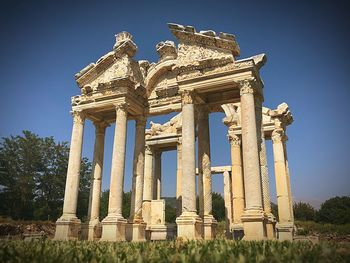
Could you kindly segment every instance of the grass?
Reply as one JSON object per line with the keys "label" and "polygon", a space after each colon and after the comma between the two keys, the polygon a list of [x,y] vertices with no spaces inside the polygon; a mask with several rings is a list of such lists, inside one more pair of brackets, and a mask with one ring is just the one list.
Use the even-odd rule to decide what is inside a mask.
{"label": "grass", "polygon": [[242,241],[238,242],[220,239],[212,241],[192,241],[188,242],[178,241],[147,242],[137,243],[118,242],[116,243],[71,241],[65,242],[58,242],[46,240],[26,242],[27,241],[6,241],[0,242],[0,262],[45,262],[49,263],[62,262],[135,262],[139,263],[144,262],[235,262],[350,262],[350,244],[343,244],[327,242],[322,242],[317,244],[313,244],[309,242],[289,242],[267,241],[252,242]]}

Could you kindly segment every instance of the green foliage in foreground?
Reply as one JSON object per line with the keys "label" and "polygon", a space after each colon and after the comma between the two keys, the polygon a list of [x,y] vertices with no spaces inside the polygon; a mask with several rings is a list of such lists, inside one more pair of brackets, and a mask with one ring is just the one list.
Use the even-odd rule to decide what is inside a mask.
{"label": "green foliage in foreground", "polygon": [[318,223],[311,221],[296,221],[295,224],[297,226],[298,230],[298,234],[303,235],[315,234],[328,235],[350,235],[350,224],[337,225],[333,224],[326,224]]}
{"label": "green foliage in foreground", "polygon": [[270,241],[262,242],[240,242],[220,240],[213,241],[200,241],[182,242],[176,241],[133,243],[122,242],[116,243],[94,242],[64,242],[42,241],[31,242],[19,241],[8,241],[0,243],[0,262],[45,262],[49,263],[58,262],[170,262],[350,262],[349,244],[323,243],[316,244],[300,242],[295,243]]}

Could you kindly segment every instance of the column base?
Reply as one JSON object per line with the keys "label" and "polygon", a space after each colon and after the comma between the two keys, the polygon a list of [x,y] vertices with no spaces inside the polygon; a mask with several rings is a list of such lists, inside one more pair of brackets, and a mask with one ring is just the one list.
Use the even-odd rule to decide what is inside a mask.
{"label": "column base", "polygon": [[121,216],[108,215],[101,223],[102,225],[102,235],[100,241],[125,241],[125,230],[127,222],[128,221]]}
{"label": "column base", "polygon": [[56,221],[56,227],[54,240],[65,240],[63,241],[70,240],[76,240],[78,239],[81,225],[81,221],[76,217],[72,217],[62,216]]}
{"label": "column base", "polygon": [[211,215],[204,215],[203,220],[203,238],[206,240],[210,240],[215,238],[216,234],[217,222],[213,216]]}
{"label": "column base", "polygon": [[126,228],[126,240],[128,241],[141,242],[146,241],[145,230],[146,232],[146,224],[145,222],[141,222],[139,223],[127,223]]}
{"label": "column base", "polygon": [[262,210],[257,209],[257,210],[253,209],[251,210],[245,210],[241,218],[242,224],[243,222],[244,235],[243,240],[265,240],[266,238],[266,218]]}
{"label": "column base", "polygon": [[167,234],[167,226],[165,225],[151,225],[150,228],[150,240],[166,240],[168,235]]}
{"label": "column base", "polygon": [[242,240],[244,236],[244,228],[242,223],[237,223],[232,225],[232,229],[233,239],[236,240]]}
{"label": "column base", "polygon": [[293,241],[294,231],[294,227],[293,223],[277,223],[276,226],[277,233],[277,237],[279,241],[283,241],[287,240],[289,241]]}
{"label": "column base", "polygon": [[177,236],[178,238],[189,239],[187,240],[196,239],[201,239],[202,233],[202,221],[200,217],[194,212],[184,212],[176,219],[177,229],[178,227]]}
{"label": "column base", "polygon": [[98,219],[94,220],[91,220],[81,225],[81,234],[80,239],[82,240],[95,241],[100,239],[102,234],[102,226]]}
{"label": "column base", "polygon": [[276,233],[275,235],[276,229],[275,231],[276,220],[273,214],[271,213],[266,214],[267,217],[266,228],[267,235],[267,239],[271,240],[276,238]]}

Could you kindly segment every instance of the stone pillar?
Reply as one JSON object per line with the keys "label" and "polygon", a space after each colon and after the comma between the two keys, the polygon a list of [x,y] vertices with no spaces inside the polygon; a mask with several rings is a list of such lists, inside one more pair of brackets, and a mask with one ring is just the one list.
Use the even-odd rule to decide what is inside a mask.
{"label": "stone pillar", "polygon": [[181,215],[182,211],[182,190],[181,192],[182,186],[182,145],[180,141],[177,145],[177,172],[176,191],[176,216],[178,217]]}
{"label": "stone pillar", "polygon": [[104,149],[105,131],[108,124],[104,122],[94,122],[95,128],[95,138],[94,153],[92,170],[91,183],[88,212],[88,219],[86,223],[82,225],[82,239],[91,241],[96,240],[100,238],[102,233],[102,228],[101,224],[99,220],[100,202],[101,196],[102,174],[103,169]]}
{"label": "stone pillar", "polygon": [[263,204],[264,211],[268,219],[266,224],[267,236],[268,239],[274,239],[275,237],[275,227],[276,221],[275,217],[272,213],[271,208],[270,191],[269,188],[269,178],[267,161],[266,150],[266,146],[264,132],[262,128],[262,137],[259,158],[260,158],[261,180],[262,180]]}
{"label": "stone pillar", "polygon": [[203,235],[204,239],[211,239],[215,238],[215,232],[217,224],[215,219],[212,214],[212,186],[211,169],[210,146],[209,123],[209,109],[203,105],[198,111],[198,169],[199,167],[198,182],[199,206],[200,210],[199,214],[203,221]]}
{"label": "stone pillar", "polygon": [[126,239],[130,241],[145,241],[145,232],[146,224],[143,220],[142,215],[143,191],[144,183],[144,174],[145,152],[145,134],[146,118],[143,116],[139,116],[135,121],[135,142],[134,149],[133,172],[132,188],[131,205],[129,222],[127,226],[126,233]]}
{"label": "stone pillar", "polygon": [[225,205],[226,229],[226,233],[225,233],[227,238],[232,238],[231,228],[232,220],[232,194],[231,196],[232,190],[231,181],[231,177],[228,171],[226,171],[223,173],[224,185],[224,199]]}
{"label": "stone pillar", "polygon": [[257,127],[255,108],[254,89],[252,81],[245,80],[240,83],[241,107],[241,117],[243,152],[244,183],[245,189],[245,193],[246,207],[241,219],[243,223],[244,231],[244,240],[258,240],[265,239],[266,237],[265,217],[263,212],[262,195],[258,146]]}
{"label": "stone pillar", "polygon": [[146,146],[145,151],[145,155],[144,176],[144,183],[143,198],[142,213],[143,219],[147,224],[147,230],[149,227],[149,225],[151,221],[151,202],[153,198],[153,191],[154,185],[153,181],[154,175],[154,153],[153,149],[149,146]]}
{"label": "stone pillar", "polygon": [[78,239],[78,235],[80,228],[80,221],[76,215],[77,203],[79,187],[80,171],[82,151],[83,140],[83,136],[85,117],[83,113],[79,111],[73,111],[73,125],[70,149],[69,159],[67,171],[67,175],[64,198],[63,213],[61,217],[56,221],[55,240],[74,240]]}
{"label": "stone pillar", "polygon": [[201,238],[201,225],[202,221],[197,214],[196,209],[196,165],[195,161],[196,157],[195,148],[195,132],[194,99],[193,91],[184,90],[182,93],[182,214],[176,220],[178,228],[178,237],[189,239],[196,239]]}
{"label": "stone pillar", "polygon": [[153,200],[160,200],[161,198],[161,157],[162,153],[161,151],[157,151],[155,152],[155,156],[154,173],[155,173],[154,178],[153,196]]}
{"label": "stone pillar", "polygon": [[279,240],[293,240],[293,223],[291,209],[290,205],[288,175],[287,171],[285,154],[283,141],[285,140],[284,130],[281,128],[277,128],[272,132],[273,150],[274,157],[275,173],[276,185],[277,199],[278,209],[279,221],[276,225],[277,232]]}
{"label": "stone pillar", "polygon": [[244,235],[243,229],[243,225],[241,219],[245,206],[244,189],[244,185],[242,165],[241,139],[239,136],[229,131],[228,137],[230,142],[231,150],[232,176],[232,195],[233,217],[233,224],[232,226],[234,239],[242,239]]}
{"label": "stone pillar", "polygon": [[286,143],[288,139],[288,137],[289,136],[285,135],[285,140],[283,142],[284,150],[286,165],[287,178],[288,186],[289,197],[290,205],[290,211],[293,224],[294,224],[294,219],[293,202],[293,198],[291,190],[290,175],[290,173],[288,161],[288,157],[286,147]]}
{"label": "stone pillar", "polygon": [[122,204],[124,180],[125,161],[127,126],[127,105],[125,103],[116,105],[116,122],[113,148],[111,172],[110,191],[109,198],[108,213],[107,217],[102,222],[102,234],[101,241],[112,241],[125,240],[125,231],[126,219],[123,218],[122,213]]}

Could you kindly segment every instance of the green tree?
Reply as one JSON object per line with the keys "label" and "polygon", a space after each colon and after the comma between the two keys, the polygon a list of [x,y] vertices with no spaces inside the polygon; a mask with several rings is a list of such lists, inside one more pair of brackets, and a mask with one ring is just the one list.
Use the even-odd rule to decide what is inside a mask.
{"label": "green tree", "polygon": [[42,166],[40,152],[41,142],[38,136],[28,131],[23,131],[23,136],[11,136],[8,138],[3,138],[3,141],[0,146],[1,157],[5,172],[1,175],[0,182],[2,189],[0,195],[2,201],[1,214],[7,215],[17,219],[31,219],[33,216],[33,201],[35,197],[35,179],[38,175],[38,172],[42,171]]}
{"label": "green tree", "polygon": [[[64,192],[68,162],[69,150],[68,143],[64,142],[60,143],[56,143],[53,137],[48,137],[42,138],[28,131],[23,131],[23,136],[11,136],[3,139],[0,145],[0,195],[1,201],[0,209],[0,214],[9,216],[15,219],[26,219],[55,220],[61,215],[62,211]],[[82,161],[78,205],[78,216],[87,215],[89,189],[90,185],[91,164],[85,157]]]}
{"label": "green tree", "polygon": [[322,204],[320,209],[317,213],[317,221],[320,222],[324,223],[341,224],[346,224],[350,223],[350,196],[346,196],[338,197],[338,196],[327,200]]}
{"label": "green tree", "polygon": [[165,202],[165,221],[168,223],[175,223],[176,217],[176,207],[175,207],[167,202]]}
{"label": "green tree", "polygon": [[[108,212],[109,190],[110,191],[109,189],[103,191],[101,197],[100,214],[100,218],[101,220],[105,217],[107,216]],[[130,215],[131,197],[131,191],[128,192],[124,193],[123,192],[122,213],[123,217],[127,219]]]}
{"label": "green tree", "polygon": [[225,203],[223,198],[221,194],[214,192],[212,194],[212,199],[213,215],[216,220],[220,222],[225,220]]}
{"label": "green tree", "polygon": [[316,211],[309,203],[299,202],[293,204],[293,208],[294,216],[296,220],[305,221],[314,221],[315,219]]}
{"label": "green tree", "polygon": [[271,211],[272,213],[275,217],[278,222],[278,205],[272,202],[270,203],[271,205]]}

